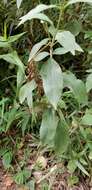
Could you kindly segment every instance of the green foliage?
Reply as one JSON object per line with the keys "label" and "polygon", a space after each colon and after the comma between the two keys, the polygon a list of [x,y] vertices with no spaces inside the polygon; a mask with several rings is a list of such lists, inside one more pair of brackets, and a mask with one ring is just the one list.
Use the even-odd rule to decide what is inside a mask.
{"label": "green foliage", "polygon": [[[90,8],[92,13],[92,5],[91,7],[92,0],[61,1],[61,3],[54,0],[54,6],[48,0],[48,5],[43,4],[42,0],[40,4],[36,3],[32,5],[31,10],[24,8],[25,2],[21,0],[16,0],[17,6],[16,11],[20,20],[19,25],[17,21],[17,34],[13,35],[9,35],[9,28],[7,18],[4,22],[4,28],[1,33],[0,40],[0,45],[1,51],[0,55],[1,69],[5,68],[6,72],[9,71],[9,75],[15,75],[15,80],[7,80],[10,86],[10,92],[13,91],[13,94],[8,94],[8,99],[6,94],[0,88],[0,96],[2,100],[0,102],[0,125],[1,139],[7,137],[7,142],[5,145],[5,150],[9,144],[11,135],[9,135],[13,129],[21,129],[22,135],[24,136],[26,132],[38,134],[38,129],[40,132],[40,139],[41,145],[52,150],[65,161],[67,161],[67,167],[70,173],[73,173],[77,170],[81,171],[84,175],[90,176],[91,171],[90,164],[92,157],[92,133],[91,129],[92,123],[92,99],[91,95],[92,83],[92,56],[91,58],[92,37],[91,24],[89,18],[91,14],[89,10]],[[21,184],[26,183],[31,174],[26,169],[21,167],[15,178],[16,183]],[[10,148],[2,154],[3,163],[6,169],[10,168],[14,153]],[[3,73],[3,79],[2,76],[0,80],[1,88],[5,76]],[[54,12],[59,19],[50,18]],[[71,183],[76,183],[76,180],[71,179]],[[40,30],[40,38],[38,35],[38,26]],[[37,30],[36,36],[33,34]],[[78,71],[76,68],[78,63]],[[78,73],[81,69],[82,73]],[[8,3],[3,6],[8,6]],[[26,30],[27,35],[24,35]],[[27,40],[28,44],[25,44]],[[11,64],[5,64],[6,62]],[[2,140],[1,141],[1,147],[2,145]],[[27,100],[28,108],[26,102]],[[7,84],[5,86],[6,89]]]}

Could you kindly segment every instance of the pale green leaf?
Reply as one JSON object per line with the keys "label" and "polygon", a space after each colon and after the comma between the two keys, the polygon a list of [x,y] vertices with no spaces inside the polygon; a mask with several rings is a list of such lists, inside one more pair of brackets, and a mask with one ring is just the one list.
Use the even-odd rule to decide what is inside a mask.
{"label": "pale green leaf", "polygon": [[17,88],[20,88],[25,78],[25,73],[21,71],[20,67],[17,72]]}
{"label": "pale green leaf", "polygon": [[53,54],[58,55],[62,55],[67,53],[68,51],[65,49],[61,47],[60,48],[56,48],[53,52]]}
{"label": "pale green leaf", "polygon": [[29,56],[29,60],[27,61],[30,61],[36,57],[37,55],[37,54],[41,48],[42,46],[46,45],[47,41],[48,43],[49,38],[47,38],[40,41],[40,42],[34,45],[31,51]]}
{"label": "pale green leaf", "polygon": [[83,82],[83,81],[80,80],[75,77],[75,75],[70,72],[68,73],[63,73],[64,83],[64,87],[68,87],[72,92],[77,100],[79,104],[86,105],[88,100],[87,95],[86,88]]}
{"label": "pale green leaf", "polygon": [[81,122],[82,125],[91,126],[92,126],[92,114],[90,113],[84,113],[86,114],[82,117]]}
{"label": "pale green leaf", "polygon": [[21,87],[19,94],[19,98],[21,105],[25,100],[26,99],[29,107],[32,107],[32,93],[35,88],[36,88],[36,84],[34,80],[32,80],[32,81],[27,83]]}
{"label": "pale green leaf", "polygon": [[54,59],[50,58],[42,67],[41,71],[41,75],[42,77],[44,90],[47,97],[49,101],[53,106],[56,110],[57,109],[57,105],[61,96],[62,92],[63,84],[63,78],[61,69],[57,63]]}
{"label": "pale green leaf", "polygon": [[21,60],[20,60],[16,51],[11,52],[13,53],[4,54],[0,55],[0,59],[4,59],[5,61],[18,66],[24,74],[24,66]]}
{"label": "pale green leaf", "polygon": [[46,20],[50,22],[51,23],[52,23],[50,19],[48,17],[47,18],[45,14],[42,14],[42,11],[52,8],[57,7],[54,5],[47,5],[41,4],[39,5],[30,11],[24,16],[19,19],[21,20],[19,24],[20,25],[27,21],[27,20],[31,20],[35,18],[41,19],[42,20]]}
{"label": "pale green leaf", "polygon": [[58,123],[58,119],[54,111],[52,110],[47,110],[49,111],[45,111],[43,115],[42,123],[40,129],[40,138],[42,143],[49,146],[50,147],[54,145],[54,140],[56,132],[57,125]]}
{"label": "pale green leaf", "polygon": [[92,88],[92,74],[89,74],[86,81],[86,87],[88,93]]}
{"label": "pale green leaf", "polygon": [[38,54],[37,55],[34,59],[37,63],[38,62],[42,60],[48,56],[49,56],[49,53],[45,51],[42,52]]}
{"label": "pale green leaf", "polygon": [[19,8],[22,2],[22,0],[16,0],[17,4],[18,9]]}
{"label": "pale green leaf", "polygon": [[59,45],[62,45],[67,52],[71,52],[74,56],[75,55],[75,51],[83,52],[82,48],[79,46],[75,40],[75,36],[70,32],[68,31],[64,31],[62,32],[58,32],[56,36],[56,40],[59,41],[57,42],[61,44]]}

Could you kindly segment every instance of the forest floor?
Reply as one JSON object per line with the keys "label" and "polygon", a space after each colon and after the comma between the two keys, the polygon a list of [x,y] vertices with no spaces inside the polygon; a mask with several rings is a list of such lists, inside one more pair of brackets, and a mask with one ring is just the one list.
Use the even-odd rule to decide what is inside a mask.
{"label": "forest floor", "polygon": [[[49,181],[50,178],[50,181],[52,183],[51,188],[51,190],[92,190],[92,188],[89,184],[89,180],[83,179],[83,177],[79,183],[78,181],[78,184],[72,187],[69,187],[67,183],[67,178],[68,174],[67,172],[63,174],[54,175],[53,173],[51,176],[47,175],[47,178],[49,177],[49,179],[47,179],[47,181]],[[13,179],[13,177],[11,173],[5,171],[2,164],[2,162],[0,159],[0,190],[28,190],[33,190],[33,188],[31,189],[31,186],[30,188],[26,185],[16,185],[16,184]],[[40,178],[40,175],[42,175],[42,173],[38,171],[38,172],[36,171],[34,175],[35,181],[36,181],[34,190],[45,190],[45,188],[43,189],[40,184],[40,182],[38,185],[37,178],[41,179]],[[49,190],[47,187],[46,190]]]}

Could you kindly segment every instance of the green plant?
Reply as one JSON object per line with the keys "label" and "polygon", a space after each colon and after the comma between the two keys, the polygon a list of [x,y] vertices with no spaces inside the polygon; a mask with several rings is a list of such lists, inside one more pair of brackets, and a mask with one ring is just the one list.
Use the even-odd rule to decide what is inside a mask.
{"label": "green plant", "polygon": [[[89,176],[92,172],[91,170],[92,150],[91,146],[92,144],[92,140],[91,136],[92,132],[91,128],[87,128],[92,125],[92,102],[91,94],[92,84],[91,86],[92,78],[92,71],[90,61],[91,63],[91,48],[90,48],[92,41],[92,30],[87,31],[87,20],[89,13],[89,4],[91,7],[92,0],[72,0],[66,1],[59,1],[53,4],[47,5],[41,3],[19,19],[18,29],[26,22],[30,20],[31,26],[32,28],[35,20],[36,20],[45,32],[39,34],[45,37],[44,38],[40,37],[33,46],[32,43],[31,51],[29,55],[28,64],[23,63],[21,55],[20,59],[14,45],[13,44],[25,34],[23,33],[12,36],[7,36],[7,25],[4,23],[4,35],[0,37],[0,47],[3,48],[1,52],[0,59],[12,64],[17,66],[17,88],[15,87],[16,96],[11,103],[9,103],[10,99],[4,98],[0,101],[0,114],[1,112],[0,121],[1,124],[0,129],[1,133],[8,134],[15,124],[15,128],[21,128],[23,137],[25,133],[35,128],[40,131],[40,139],[41,145],[55,152],[62,160],[67,162],[67,168],[70,173],[74,173],[78,169],[85,175]],[[77,59],[84,61],[82,66],[82,70],[86,62],[89,63],[84,71],[84,75],[87,69],[87,78],[85,75],[83,78],[72,69],[72,60],[76,65]],[[30,177],[29,173],[25,172],[24,161],[22,169],[21,166],[18,173],[15,177],[15,181],[20,184],[25,183]],[[4,153],[0,154],[3,158],[3,162],[6,168],[10,168],[14,152],[9,148],[7,152],[5,145]],[[57,23],[50,19],[50,14],[55,10],[57,13],[58,19]],[[84,13],[86,7],[88,11],[86,14],[85,24],[82,12]],[[77,179],[71,177],[70,182],[71,184],[76,183]],[[22,2],[22,1],[16,0],[18,9]],[[10,142],[11,136],[10,134],[6,144]],[[75,9],[80,13],[79,16],[75,13]],[[33,36],[32,30],[30,35]],[[86,2],[88,6],[84,6]],[[79,70],[81,66],[81,62],[80,62]],[[73,17],[73,23],[71,20]],[[49,187],[43,187],[44,189]],[[6,103],[8,107],[7,109]]]}

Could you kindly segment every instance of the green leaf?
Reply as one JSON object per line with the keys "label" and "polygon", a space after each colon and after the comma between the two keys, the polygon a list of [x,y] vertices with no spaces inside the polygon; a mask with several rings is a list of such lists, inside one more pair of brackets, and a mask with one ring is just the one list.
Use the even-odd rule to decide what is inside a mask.
{"label": "green leaf", "polygon": [[79,21],[75,19],[73,20],[68,22],[66,26],[66,30],[70,31],[74,36],[76,36],[80,33],[82,29],[82,25],[81,25],[80,21]]}
{"label": "green leaf", "polygon": [[16,51],[11,52],[13,53],[4,54],[0,55],[0,59],[4,59],[5,61],[18,66],[24,74],[24,66],[20,59],[19,59],[18,55]]}
{"label": "green leaf", "polygon": [[37,62],[42,61],[42,60],[48,56],[49,56],[49,53],[44,51],[40,53],[33,59]]}
{"label": "green leaf", "polygon": [[12,155],[11,151],[6,152],[3,156],[3,158],[2,161],[3,159],[3,164],[5,168],[5,169],[9,169],[10,167],[10,166],[12,159]]}
{"label": "green leaf", "polygon": [[63,114],[56,130],[55,141],[55,150],[57,154],[61,154],[65,152],[67,150],[69,143],[69,135],[68,126],[65,120]]}
{"label": "green leaf", "polygon": [[17,109],[16,108],[12,108],[9,113],[8,119],[7,119],[6,132],[7,132],[9,128],[10,128],[12,123],[15,119],[17,111]]}
{"label": "green leaf", "polygon": [[15,182],[20,185],[21,184],[25,183],[24,182],[24,180],[23,171],[19,171],[14,177]]}
{"label": "green leaf", "polygon": [[7,41],[8,43],[12,43],[19,39],[20,38],[26,33],[24,32],[13,36],[9,36],[7,39]]}
{"label": "green leaf", "polygon": [[88,100],[87,95],[86,88],[83,82],[83,81],[80,80],[75,77],[75,75],[70,72],[68,73],[63,73],[64,83],[64,87],[68,87],[72,92],[77,100],[79,104],[86,105],[87,105]]}
{"label": "green leaf", "polygon": [[88,93],[92,88],[92,74],[89,74],[86,81],[86,87]]}
{"label": "green leaf", "polygon": [[76,160],[71,160],[68,162],[68,166],[67,167],[70,173],[74,173],[77,167],[76,164]]}
{"label": "green leaf", "polygon": [[48,9],[56,7],[55,5],[47,5],[41,4],[39,5],[30,11],[24,16],[19,19],[21,20],[19,24],[20,25],[27,21],[28,20],[37,19],[35,18],[42,20],[44,20],[51,23],[49,24],[52,24],[52,22],[46,15],[41,12],[44,11]]}
{"label": "green leaf", "polygon": [[82,48],[76,43],[75,38],[75,37],[71,32],[67,31],[62,31],[64,32],[58,32],[56,36],[56,40],[59,41],[57,42],[61,44],[59,45],[62,45],[67,52],[71,52],[74,56],[75,55],[75,51],[83,52]]}
{"label": "green leaf", "polygon": [[82,125],[91,126],[92,124],[92,114],[88,113],[86,113],[82,118],[81,123]]}
{"label": "green leaf", "polygon": [[46,45],[47,41],[48,43],[49,38],[47,38],[40,41],[40,42],[34,45],[31,51],[29,56],[29,60],[27,61],[30,61],[36,57],[39,51],[42,47],[42,46]]}
{"label": "green leaf", "polygon": [[17,72],[17,88],[18,90],[21,86],[25,78],[25,73],[21,71],[20,67]]}
{"label": "green leaf", "polygon": [[44,90],[47,97],[49,101],[53,106],[56,110],[57,109],[57,105],[61,96],[62,92],[63,84],[63,78],[61,69],[57,63],[53,58],[50,58],[42,67],[41,71],[41,75],[42,77]]}
{"label": "green leaf", "polygon": [[32,93],[35,88],[36,88],[36,84],[34,80],[32,80],[32,81],[27,83],[21,87],[19,94],[19,98],[21,105],[25,100],[26,98],[27,100],[28,106],[31,107],[32,107]]}
{"label": "green leaf", "polygon": [[61,47],[62,48],[56,48],[53,52],[53,54],[58,55],[62,55],[67,53],[68,51],[65,49]]}
{"label": "green leaf", "polygon": [[86,3],[92,3],[92,0],[70,0],[67,5],[68,5],[81,2]]}
{"label": "green leaf", "polygon": [[40,129],[40,138],[42,143],[46,145],[50,145],[48,146],[50,147],[54,145],[54,140],[56,132],[57,125],[58,123],[58,119],[55,113],[55,111],[54,111],[50,109],[50,110],[45,111],[43,115],[42,123]]}
{"label": "green leaf", "polygon": [[78,161],[76,161],[76,165],[85,175],[89,176],[88,172],[86,171],[82,164]]}

